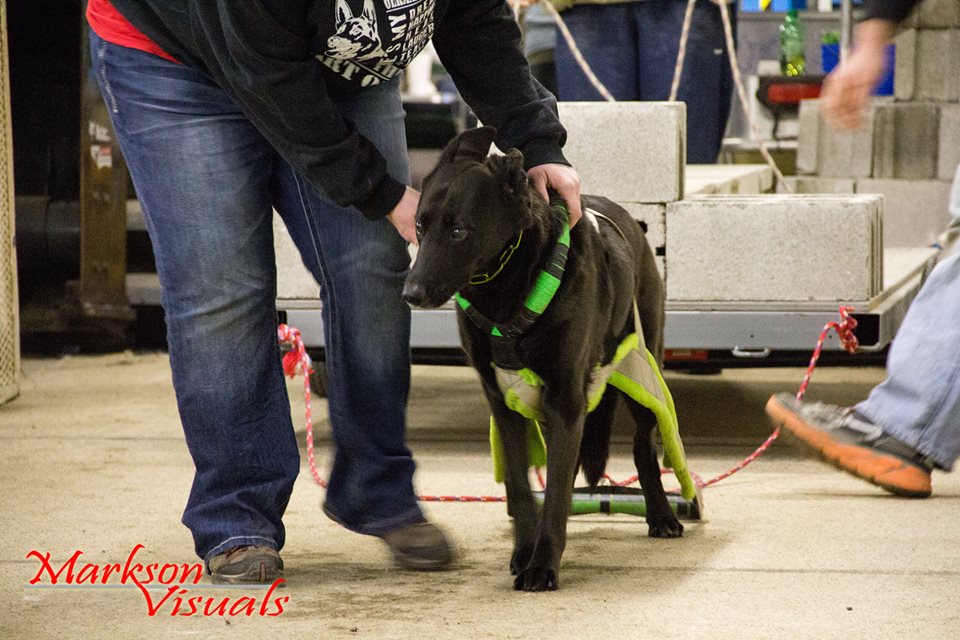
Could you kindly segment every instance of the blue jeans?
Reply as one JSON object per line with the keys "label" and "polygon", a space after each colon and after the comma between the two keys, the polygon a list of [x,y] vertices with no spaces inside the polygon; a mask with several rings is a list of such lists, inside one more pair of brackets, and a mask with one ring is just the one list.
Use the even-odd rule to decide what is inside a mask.
{"label": "blue jeans", "polygon": [[[562,16],[583,55],[595,74],[617,100],[665,101],[669,98],[686,4],[684,0],[646,0],[639,2],[577,5],[563,12]],[[682,76],[677,99],[687,104],[687,162],[694,164],[716,163],[730,111],[733,85],[719,7],[708,0],[698,0],[693,15]],[[556,67],[559,99],[565,101],[594,101],[602,99],[574,58],[563,36],[557,32]],[[734,34],[736,26],[736,4],[729,6]]]}
{"label": "blue jeans", "polygon": [[[942,260],[931,273],[917,297],[911,305],[897,334],[888,355],[886,380],[872,390],[867,399],[855,407],[856,411],[878,425],[888,434],[912,447],[929,458],[940,468],[950,471],[960,454],[960,324],[956,321],[960,313],[960,250],[955,250],[953,254]],[[960,167],[954,180],[950,205],[954,227],[960,222]]]}
{"label": "blue jeans", "polygon": [[[166,315],[171,366],[181,422],[197,471],[182,521],[193,533],[197,554],[205,560],[238,544],[256,544],[280,549],[284,542],[283,514],[301,464],[280,363],[276,331],[276,271],[272,230],[272,209],[279,211],[310,273],[320,282],[335,455],[324,507],[328,515],[353,531],[375,535],[424,520],[413,490],[414,463],[405,442],[405,411],[409,385],[409,308],[400,296],[409,261],[405,243],[386,219],[371,223],[355,210],[336,206],[288,165],[230,99],[204,73],[141,51],[115,46],[91,34],[92,63],[139,197],[155,253]],[[380,148],[395,179],[409,180],[399,84],[393,81],[340,100],[341,113]]]}

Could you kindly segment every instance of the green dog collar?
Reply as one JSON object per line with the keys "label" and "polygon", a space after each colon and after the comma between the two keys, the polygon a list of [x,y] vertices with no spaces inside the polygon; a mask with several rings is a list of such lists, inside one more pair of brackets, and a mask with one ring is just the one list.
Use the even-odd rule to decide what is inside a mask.
{"label": "green dog collar", "polygon": [[516,317],[506,324],[498,325],[485,317],[463,296],[458,291],[454,296],[459,306],[480,329],[495,337],[517,338],[527,331],[546,310],[561,284],[569,252],[570,240],[569,218],[565,206],[556,204],[563,214],[563,225],[561,233],[544,267],[538,275],[531,290],[524,301],[524,307]]}

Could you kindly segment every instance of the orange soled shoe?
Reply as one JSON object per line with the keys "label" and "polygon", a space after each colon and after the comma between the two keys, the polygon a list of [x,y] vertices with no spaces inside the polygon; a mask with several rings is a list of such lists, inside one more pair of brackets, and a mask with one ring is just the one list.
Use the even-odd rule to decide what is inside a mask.
{"label": "orange soled shoe", "polygon": [[932,462],[907,445],[885,434],[881,428],[857,415],[852,409],[819,403],[805,403],[786,393],[772,395],[766,406],[766,411],[774,423],[782,427],[785,432],[838,468],[881,487],[897,495],[909,497],[928,497],[931,493],[931,472],[934,466]]}

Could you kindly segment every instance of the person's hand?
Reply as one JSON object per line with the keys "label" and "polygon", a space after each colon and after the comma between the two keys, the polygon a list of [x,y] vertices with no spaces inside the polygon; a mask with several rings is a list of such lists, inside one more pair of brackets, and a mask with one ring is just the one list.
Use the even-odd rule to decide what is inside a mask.
{"label": "person's hand", "polygon": [[549,203],[548,187],[554,189],[566,203],[570,219],[571,229],[579,221],[582,215],[580,204],[580,179],[577,173],[572,167],[561,164],[543,164],[531,168],[528,172],[528,176],[536,191]]}
{"label": "person's hand", "polygon": [[386,217],[395,227],[400,235],[408,242],[417,245],[416,224],[415,220],[417,208],[420,197],[420,193],[408,185],[400,201],[390,213]]}
{"label": "person's hand", "polygon": [[884,63],[884,49],[893,32],[893,24],[888,21],[875,19],[863,22],[857,28],[855,45],[848,59],[826,78],[820,98],[821,108],[827,120],[838,128],[855,129],[859,127],[862,115],[868,104],[872,92],[880,80],[885,70]]}

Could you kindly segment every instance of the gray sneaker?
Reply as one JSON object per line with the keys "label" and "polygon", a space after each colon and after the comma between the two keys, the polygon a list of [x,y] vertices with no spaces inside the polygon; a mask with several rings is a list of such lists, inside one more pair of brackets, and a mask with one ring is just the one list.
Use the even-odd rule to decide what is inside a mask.
{"label": "gray sneaker", "polygon": [[810,448],[836,467],[898,495],[909,497],[928,497],[931,493],[931,472],[935,466],[931,460],[919,454],[916,450],[888,435],[878,426],[858,415],[850,408],[818,403],[801,402],[790,394],[780,393],[770,397],[766,410],[772,421],[783,428],[797,442]]}
{"label": "gray sneaker", "polygon": [[441,528],[431,523],[418,523],[391,531],[381,536],[398,564],[404,568],[421,571],[432,571],[450,568],[457,556],[456,550]]}
{"label": "gray sneaker", "polygon": [[272,548],[261,546],[237,546],[211,558],[208,565],[212,580],[215,584],[270,584],[283,577],[283,563],[278,552]]}

